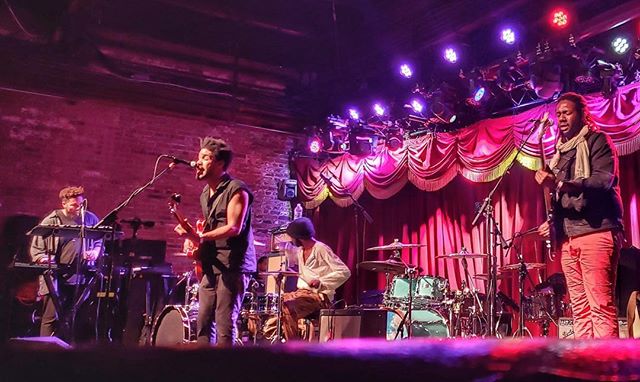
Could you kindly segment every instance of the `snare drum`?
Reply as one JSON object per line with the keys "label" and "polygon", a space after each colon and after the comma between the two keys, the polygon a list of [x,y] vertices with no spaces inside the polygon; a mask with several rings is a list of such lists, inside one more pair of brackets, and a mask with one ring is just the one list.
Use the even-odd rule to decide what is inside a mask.
{"label": "snare drum", "polygon": [[196,322],[198,309],[193,306],[186,307],[179,305],[171,305],[165,307],[158,317],[153,327],[152,340],[152,345],[157,346],[170,346],[179,345],[196,341]]}
{"label": "snare drum", "polygon": [[[444,338],[449,337],[449,329],[445,314],[442,313],[436,309],[422,309],[418,310],[412,310],[412,337],[429,337]],[[401,322],[406,313],[404,310],[392,310],[387,313],[387,327],[386,334],[387,340],[402,339],[408,337],[408,326],[406,321],[401,330],[401,334],[396,338],[396,333]]]}

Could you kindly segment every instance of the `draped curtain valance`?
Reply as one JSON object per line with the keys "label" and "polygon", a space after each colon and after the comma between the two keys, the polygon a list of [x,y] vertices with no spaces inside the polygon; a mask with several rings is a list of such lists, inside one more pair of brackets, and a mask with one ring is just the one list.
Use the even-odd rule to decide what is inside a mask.
{"label": "draped curtain valance", "polygon": [[[345,154],[322,163],[310,158],[297,158],[293,163],[297,177],[301,199],[308,209],[316,207],[329,197],[338,205],[345,207],[352,203],[349,193],[356,199],[366,190],[376,199],[385,199],[397,194],[409,181],[423,191],[433,191],[441,189],[459,174],[473,182],[487,182],[495,179],[502,174],[515,155],[518,147],[524,144],[523,151],[517,158],[519,164],[533,171],[540,166],[538,136],[536,131],[527,138],[534,126],[529,120],[539,118],[546,112],[554,116],[555,103],[543,105],[512,116],[483,120],[451,133],[435,133],[406,141],[404,147],[394,152],[383,147],[375,156],[363,158]],[[621,156],[637,151],[640,146],[640,83],[633,83],[619,89],[616,95],[606,99],[599,95],[586,96],[591,111],[598,126],[611,137]],[[548,157],[552,155],[558,131],[555,124],[543,138],[544,150]],[[320,173],[330,176],[329,182],[321,179]]]}

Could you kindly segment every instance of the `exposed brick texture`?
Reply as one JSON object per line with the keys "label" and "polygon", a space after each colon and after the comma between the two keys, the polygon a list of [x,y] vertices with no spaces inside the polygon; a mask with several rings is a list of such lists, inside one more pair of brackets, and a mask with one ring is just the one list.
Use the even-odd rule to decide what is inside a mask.
{"label": "exposed brick texture", "polygon": [[[277,180],[289,176],[288,153],[295,143],[296,136],[202,118],[168,113],[163,111],[137,108],[133,106],[94,100],[73,102],[60,98],[0,91],[0,220],[19,213],[42,216],[59,206],[58,190],[67,185],[78,184],[85,187],[90,209],[101,217],[121,202],[134,190],[147,182],[152,176],[156,157],[161,154],[170,154],[187,159],[195,158],[199,147],[198,137],[208,135],[222,137],[230,143],[236,155],[229,171],[234,176],[246,181],[254,193],[254,230],[258,241],[268,242],[268,229],[289,221],[290,203],[277,200]],[[172,257],[172,253],[180,251],[181,242],[173,232],[175,223],[167,207],[168,198],[174,191],[183,195],[181,211],[192,220],[201,215],[198,203],[198,197],[204,184],[195,179],[193,169],[177,167],[135,198],[119,215],[120,219],[140,218],[157,222],[154,228],[140,230],[138,238],[167,240],[167,260],[174,263],[174,270],[183,271],[187,265],[183,259]],[[169,162],[163,160],[158,168],[163,169]],[[125,226],[126,237],[130,236],[131,230]]]}

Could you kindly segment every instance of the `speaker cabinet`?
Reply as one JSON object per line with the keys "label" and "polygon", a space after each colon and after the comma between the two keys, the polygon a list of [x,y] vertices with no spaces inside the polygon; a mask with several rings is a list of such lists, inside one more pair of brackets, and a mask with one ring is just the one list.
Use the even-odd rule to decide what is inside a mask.
{"label": "speaker cabinet", "polygon": [[325,342],[345,338],[387,338],[387,326],[390,311],[381,309],[358,309],[324,309],[320,311],[320,331],[319,338],[320,342]]}
{"label": "speaker cabinet", "polygon": [[[558,334],[560,339],[575,339],[575,334],[573,326],[573,318],[567,317],[560,317],[558,320]],[[626,318],[618,318],[619,332],[619,338],[628,338],[628,333],[627,322]]]}

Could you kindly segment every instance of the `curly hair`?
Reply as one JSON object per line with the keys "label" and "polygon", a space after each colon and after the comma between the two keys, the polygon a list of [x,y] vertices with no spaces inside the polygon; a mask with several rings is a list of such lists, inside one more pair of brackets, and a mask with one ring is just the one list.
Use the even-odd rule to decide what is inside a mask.
{"label": "curly hair", "polygon": [[84,188],[81,186],[70,186],[63,188],[59,193],[59,198],[63,201],[69,199],[75,198],[79,196],[83,196],[84,192]]}
{"label": "curly hair", "polygon": [[232,152],[231,148],[224,140],[207,136],[200,139],[200,149],[206,149],[211,151],[215,160],[222,160],[224,163],[224,170],[227,170],[231,162],[232,158]]}
{"label": "curly hair", "polygon": [[572,102],[575,106],[576,110],[581,116],[581,121],[583,126],[586,125],[593,131],[597,130],[597,127],[589,110],[586,99],[582,95],[572,92],[568,92],[563,94],[558,98],[557,102],[564,101],[568,101]]}

